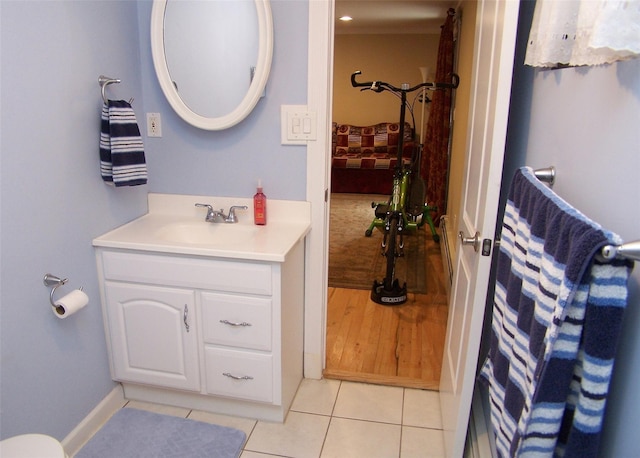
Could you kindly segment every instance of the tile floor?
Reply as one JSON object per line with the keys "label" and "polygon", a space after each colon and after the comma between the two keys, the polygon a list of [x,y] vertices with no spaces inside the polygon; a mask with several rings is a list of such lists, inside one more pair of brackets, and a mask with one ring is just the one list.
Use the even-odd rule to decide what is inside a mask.
{"label": "tile floor", "polygon": [[245,431],[247,438],[240,458],[290,457],[295,458],[383,458],[444,457],[444,451],[438,392],[324,379],[320,380],[304,379],[299,389],[285,422],[280,424],[226,416],[186,409],[129,401],[128,406],[236,428]]}

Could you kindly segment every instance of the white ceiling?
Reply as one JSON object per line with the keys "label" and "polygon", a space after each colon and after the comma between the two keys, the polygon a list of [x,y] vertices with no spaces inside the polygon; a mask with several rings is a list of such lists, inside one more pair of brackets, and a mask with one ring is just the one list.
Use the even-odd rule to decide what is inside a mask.
{"label": "white ceiling", "polygon": [[[336,34],[399,33],[440,33],[440,27],[444,22],[448,8],[457,6],[458,0],[336,0],[335,7],[335,16],[336,20],[335,29]],[[346,22],[338,20],[342,15],[350,15],[354,21]]]}

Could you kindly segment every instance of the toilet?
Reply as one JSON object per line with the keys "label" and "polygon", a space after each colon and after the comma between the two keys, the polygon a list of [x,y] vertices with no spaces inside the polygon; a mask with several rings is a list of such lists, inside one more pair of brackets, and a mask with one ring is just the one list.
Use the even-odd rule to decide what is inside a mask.
{"label": "toilet", "polygon": [[68,458],[60,442],[49,436],[41,434],[25,434],[16,436],[0,441],[0,457],[5,458]]}

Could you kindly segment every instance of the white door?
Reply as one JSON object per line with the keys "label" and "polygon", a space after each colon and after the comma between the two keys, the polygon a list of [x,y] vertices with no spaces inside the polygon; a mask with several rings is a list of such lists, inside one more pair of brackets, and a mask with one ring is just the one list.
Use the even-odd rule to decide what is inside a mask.
{"label": "white door", "polygon": [[[447,456],[461,457],[463,452],[476,373],[491,262],[491,256],[483,253],[483,240],[487,239],[493,245],[500,190],[511,84],[519,3],[512,0],[479,0],[477,10],[469,123],[466,146],[467,155],[458,230],[469,240],[477,234],[478,242],[475,247],[470,240],[458,247],[449,313],[440,386],[440,399]],[[457,243],[462,243],[459,237]]]}
{"label": "white door", "polygon": [[115,380],[136,382],[179,389],[199,391],[200,384],[194,292],[189,290],[124,283],[107,282],[105,287],[113,376]]}

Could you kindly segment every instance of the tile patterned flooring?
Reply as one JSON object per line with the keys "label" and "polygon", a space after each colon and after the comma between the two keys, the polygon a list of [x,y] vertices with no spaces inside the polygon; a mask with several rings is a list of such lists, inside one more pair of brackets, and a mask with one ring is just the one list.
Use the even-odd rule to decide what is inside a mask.
{"label": "tile patterned flooring", "polygon": [[303,379],[284,424],[266,422],[220,415],[180,408],[130,401],[127,406],[236,428],[245,431],[247,438],[240,458],[259,458],[280,457],[303,458],[389,458],[444,457],[444,449],[438,393],[433,391],[325,379],[321,380]]}

